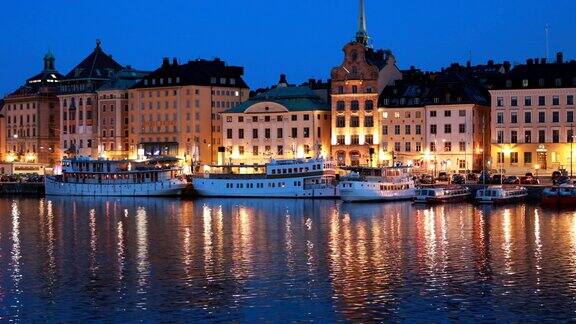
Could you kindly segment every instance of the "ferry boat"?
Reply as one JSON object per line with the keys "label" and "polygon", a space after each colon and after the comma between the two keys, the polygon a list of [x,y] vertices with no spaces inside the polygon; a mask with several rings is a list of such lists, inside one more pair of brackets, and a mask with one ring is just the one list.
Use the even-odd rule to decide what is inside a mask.
{"label": "ferry boat", "polygon": [[499,185],[497,186],[488,186],[487,188],[478,190],[476,194],[476,202],[483,204],[502,204],[520,201],[523,201],[528,195],[527,189],[525,187],[513,186],[503,186]]}
{"label": "ferry boat", "polygon": [[212,197],[249,197],[266,198],[270,197],[281,198],[338,198],[339,196],[336,184],[335,167],[332,161],[320,158],[308,158],[285,160],[273,160],[265,165],[235,165],[210,167],[214,170],[221,170],[221,172],[208,172],[200,176],[196,176],[192,180],[194,190],[199,196]]}
{"label": "ferry boat", "polygon": [[471,192],[468,187],[458,186],[453,186],[451,187],[430,187],[420,188],[416,190],[414,201],[416,203],[420,203],[433,204],[442,203],[463,202],[467,200],[471,197]]}
{"label": "ferry boat", "polygon": [[177,196],[187,186],[187,182],[182,176],[182,169],[176,166],[172,161],[152,160],[140,162],[125,160],[121,161],[101,160],[93,160],[82,158],[77,158],[69,160],[63,160],[62,175],[47,176],[45,180],[45,195],[88,196]]}
{"label": "ferry boat", "polygon": [[571,183],[556,186],[548,187],[543,190],[541,203],[545,205],[563,205],[567,206],[576,204],[576,186]]}
{"label": "ferry boat", "polygon": [[410,200],[414,198],[415,194],[415,185],[414,181],[411,177],[408,168],[360,168],[356,170],[352,169],[348,176],[342,178],[338,186],[341,198],[344,202],[393,201]]}

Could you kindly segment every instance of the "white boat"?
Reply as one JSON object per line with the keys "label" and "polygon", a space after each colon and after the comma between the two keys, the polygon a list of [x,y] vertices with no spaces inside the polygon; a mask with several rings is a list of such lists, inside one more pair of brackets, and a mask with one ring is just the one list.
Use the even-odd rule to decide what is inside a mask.
{"label": "white boat", "polygon": [[487,188],[478,190],[476,194],[476,202],[483,204],[501,204],[515,202],[524,200],[528,196],[528,192],[525,187],[515,186],[507,186],[497,185],[495,186],[488,186]]}
{"label": "white boat", "polygon": [[449,186],[445,187],[425,187],[417,189],[415,195],[414,202],[417,203],[435,204],[439,203],[462,202],[468,200],[471,196],[471,192],[469,188],[461,186]]}
{"label": "white boat", "polygon": [[405,168],[385,168],[381,169],[369,168],[364,168],[352,172],[341,180],[338,186],[340,193],[341,199],[346,202],[388,201],[412,200],[415,195],[415,184],[409,173],[409,169]]}
{"label": "white boat", "polygon": [[182,170],[170,163],[154,161],[137,162],[133,161],[90,160],[78,158],[70,160],[63,160],[62,175],[49,176],[45,177],[45,195],[66,196],[172,196],[179,195],[188,184],[182,176]]}
{"label": "white boat", "polygon": [[233,165],[211,167],[209,171],[203,175],[194,177],[192,181],[194,190],[199,196],[212,197],[253,197],[264,198],[268,197],[285,198],[335,198],[339,196],[336,184],[334,163],[330,160],[326,160],[322,158],[302,158],[304,159],[281,160],[273,160],[265,165]]}

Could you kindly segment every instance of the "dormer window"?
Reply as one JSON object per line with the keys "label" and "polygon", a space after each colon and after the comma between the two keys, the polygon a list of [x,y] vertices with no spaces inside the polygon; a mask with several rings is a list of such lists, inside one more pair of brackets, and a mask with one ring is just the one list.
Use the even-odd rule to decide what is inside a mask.
{"label": "dormer window", "polygon": [[435,104],[438,104],[440,102],[440,98],[434,98],[433,100]]}
{"label": "dormer window", "polygon": [[156,79],[152,79],[152,85],[155,85],[156,83]]}
{"label": "dormer window", "polygon": [[220,78],[220,84],[226,84],[226,78]]}
{"label": "dormer window", "polygon": [[167,83],[170,84],[172,84],[172,78],[171,77],[167,79]]}
{"label": "dormer window", "polygon": [[211,84],[216,84],[216,80],[218,80],[214,77],[212,77],[211,80]]}
{"label": "dormer window", "polygon": [[539,87],[544,87],[545,85],[545,80],[542,78],[540,78],[539,81]]}
{"label": "dormer window", "polygon": [[176,77],[176,83],[179,84],[180,82],[180,77]]}
{"label": "dormer window", "polygon": [[529,86],[529,82],[528,79],[523,79],[522,82],[522,87],[526,88],[527,87]]}
{"label": "dormer window", "polygon": [[383,101],[383,105],[389,105],[389,99],[387,98],[386,97]]}
{"label": "dormer window", "polygon": [[79,106],[82,106],[83,104],[83,99],[81,98],[80,97],[78,103],[79,101]]}
{"label": "dormer window", "polygon": [[144,79],[144,85],[147,86],[148,84],[148,80],[146,79]]}
{"label": "dormer window", "polygon": [[159,79],[159,84],[162,85],[163,85],[164,81],[164,79],[162,78]]}
{"label": "dormer window", "polygon": [[511,88],[512,86],[512,80],[506,80],[506,86],[507,88]]}
{"label": "dormer window", "polygon": [[235,85],[236,84],[236,80],[232,78],[229,80],[229,81],[231,85]]}
{"label": "dormer window", "polygon": [[558,79],[555,79],[555,83],[556,87],[561,87],[562,85],[562,80],[560,78],[556,78]]}
{"label": "dormer window", "polygon": [[406,99],[405,98],[401,98],[400,101],[400,105],[405,105],[406,101]]}

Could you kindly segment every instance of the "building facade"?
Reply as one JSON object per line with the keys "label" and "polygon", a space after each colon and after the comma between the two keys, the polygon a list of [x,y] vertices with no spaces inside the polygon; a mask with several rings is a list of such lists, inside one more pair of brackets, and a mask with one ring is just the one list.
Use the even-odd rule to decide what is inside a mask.
{"label": "building facade", "polygon": [[399,164],[413,166],[415,171],[422,173],[436,173],[440,171],[461,172],[482,170],[485,152],[489,147],[489,124],[490,112],[488,91],[464,70],[451,69],[437,73],[428,73],[414,72],[405,75],[404,79],[386,88],[380,96],[379,105],[379,113],[382,130],[382,143],[380,148],[381,164],[387,166]]}
{"label": "building facade", "polygon": [[105,83],[111,80],[123,67],[102,50],[100,41],[97,41],[95,49],[81,62],[71,70],[60,83],[59,94],[61,132],[60,145],[65,156],[80,156],[98,158],[101,152],[97,143],[98,135],[98,98],[97,89]]}
{"label": "building facade", "polygon": [[221,133],[222,123],[220,113],[227,109],[235,107],[247,99],[249,94],[249,88],[242,78],[244,71],[242,67],[228,66],[223,61],[216,59],[212,61],[202,60],[191,61],[180,65],[175,58],[171,63],[166,57],[160,68],[146,76],[129,90],[129,140],[130,158],[161,157],[175,157],[184,160],[188,165],[213,164],[218,162],[218,150],[221,145]]}
{"label": "building facade", "polygon": [[223,137],[222,142],[225,149],[224,156],[220,159],[223,163],[235,165],[244,164],[266,164],[272,159],[288,159],[323,156],[330,157],[331,123],[330,108],[327,102],[320,97],[308,86],[291,86],[281,82],[277,87],[260,94],[236,107],[222,113],[223,127]]}
{"label": "building facade", "polygon": [[500,170],[509,174],[523,174],[527,172],[546,174],[559,169],[572,170],[576,164],[573,145],[576,86],[576,61],[565,62],[562,53],[558,53],[555,62],[548,62],[544,59],[530,59],[524,64],[515,66],[503,79],[499,85],[490,91],[492,99],[492,138],[491,170]]}
{"label": "building facade", "polygon": [[365,18],[364,1],[360,0],[360,10],[358,31],[354,40],[346,45],[343,50],[345,55],[343,63],[331,70],[332,86],[331,92],[332,118],[332,138],[333,154],[339,165],[376,165],[378,161],[378,149],[381,140],[377,115],[377,104],[379,93],[388,85],[402,76],[395,63],[395,59],[390,51],[374,50],[368,43]]}
{"label": "building facade", "polygon": [[96,142],[99,156],[104,158],[113,159],[127,159],[130,153],[129,144],[129,96],[128,89],[138,82],[147,75],[147,72],[137,71],[128,66],[116,74],[113,79],[105,83],[97,90],[98,104]]}
{"label": "building facade", "polygon": [[59,159],[61,153],[59,143],[60,130],[58,100],[57,96],[59,83],[63,77],[55,68],[55,59],[52,53],[47,53],[44,58],[44,67],[40,73],[28,79],[25,84],[4,98],[3,114],[5,119],[4,137],[5,141],[4,152],[4,162],[39,164],[46,166],[53,166]]}

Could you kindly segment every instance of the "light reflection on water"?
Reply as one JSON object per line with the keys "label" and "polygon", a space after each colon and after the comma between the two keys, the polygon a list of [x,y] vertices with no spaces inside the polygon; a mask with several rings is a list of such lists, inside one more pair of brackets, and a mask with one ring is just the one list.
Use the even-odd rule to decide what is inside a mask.
{"label": "light reflection on water", "polygon": [[0,316],[2,320],[45,321],[114,319],[120,321],[172,319],[221,321],[296,320],[398,321],[425,320],[440,321],[463,320],[574,320],[576,308],[576,214],[572,211],[551,211],[528,205],[498,207],[463,205],[419,207],[407,203],[350,205],[332,201],[274,200],[205,200],[189,201],[154,199],[47,199],[0,199]]}

